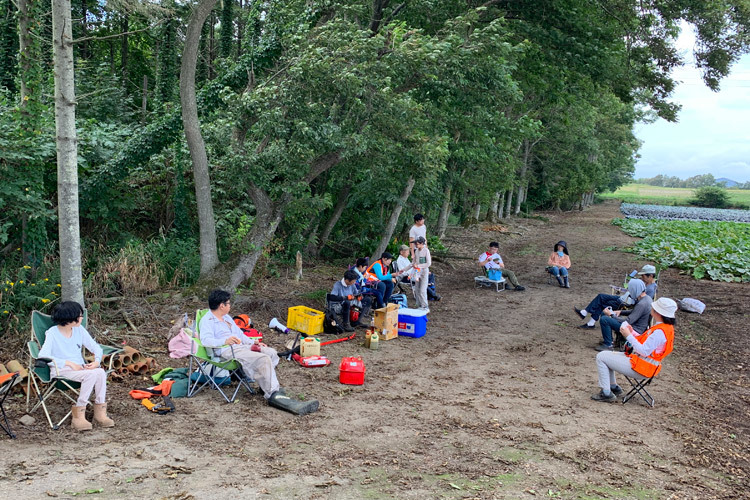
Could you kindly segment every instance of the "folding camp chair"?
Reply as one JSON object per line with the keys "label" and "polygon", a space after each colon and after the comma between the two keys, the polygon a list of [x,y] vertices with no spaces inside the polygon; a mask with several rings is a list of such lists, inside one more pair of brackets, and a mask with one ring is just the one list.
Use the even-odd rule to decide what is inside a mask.
{"label": "folding camp chair", "polygon": [[19,372],[14,372],[0,375],[0,411],[2,415],[2,421],[0,421],[0,427],[12,440],[16,437],[12,430],[4,408],[4,403],[11,390],[19,381]]}
{"label": "folding camp chair", "polygon": [[496,292],[505,291],[505,278],[501,276],[500,280],[494,280],[489,278],[487,269],[483,268],[484,275],[474,277],[475,286],[476,288],[483,287],[490,287],[495,286]]}
{"label": "folding camp chair", "polygon": [[[224,360],[214,353],[214,349],[203,346],[200,340],[199,327],[201,318],[208,312],[208,308],[196,312],[195,330],[197,335],[192,338],[192,345],[189,360],[189,381],[187,397],[192,397],[207,386],[216,389],[228,403],[234,402],[241,387],[245,387],[251,394],[255,394],[255,390],[249,385],[255,381],[246,376],[240,364],[236,359]],[[231,397],[221,388],[233,381],[237,381],[237,385]],[[233,346],[224,345],[218,348],[228,347],[233,350]]]}
{"label": "folding camp chair", "polygon": [[[31,332],[31,339],[27,344],[30,356],[29,363],[29,374],[27,384],[27,413],[32,413],[40,407],[43,409],[49,424],[53,429],[57,430],[71,414],[72,410],[68,411],[63,418],[55,424],[50,415],[46,402],[57,392],[75,404],[79,393],[80,383],[61,377],[54,376],[48,364],[51,360],[44,358],[39,358],[39,352],[46,338],[46,331],[54,325],[51,317],[38,311],[34,310],[31,316],[32,325]],[[112,365],[115,355],[124,350],[99,344],[103,351],[103,358],[109,356],[109,365],[104,368],[109,373],[112,369]],[[32,390],[38,400],[30,409]],[[84,309],[84,317],[81,324],[85,327],[87,323],[87,313]],[[70,396],[71,391],[76,397]]]}
{"label": "folding camp chair", "polygon": [[622,402],[623,404],[633,398],[637,393],[650,407],[654,407],[655,401],[646,388],[651,383],[654,378],[654,376],[644,379],[636,379],[625,376],[626,380],[630,383],[631,387],[630,391],[623,397]]}

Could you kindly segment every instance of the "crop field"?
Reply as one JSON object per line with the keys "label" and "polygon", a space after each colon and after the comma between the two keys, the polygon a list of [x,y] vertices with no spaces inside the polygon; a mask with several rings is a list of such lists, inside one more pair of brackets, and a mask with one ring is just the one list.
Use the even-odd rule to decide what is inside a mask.
{"label": "crop field", "polygon": [[674,267],[688,271],[697,279],[707,277],[713,280],[731,282],[750,282],[750,253],[745,250],[750,247],[750,224],[731,222],[642,219],[614,219],[613,224],[620,226],[623,231],[630,235],[642,238],[630,250],[643,258],[657,263],[660,268]]}
{"label": "crop field", "polygon": [[[605,199],[618,199],[624,202],[631,203],[664,204],[662,205],[686,205],[689,199],[693,197],[694,189],[682,188],[669,188],[634,183],[623,186],[613,193],[602,193],[598,195]],[[750,190],[728,189],[729,199],[731,203],[741,205],[750,206]]]}
{"label": "crop field", "polygon": [[649,219],[672,220],[711,221],[738,222],[750,223],[750,210],[721,209],[694,207],[636,204],[628,203],[622,203],[620,207],[621,212],[629,219]]}

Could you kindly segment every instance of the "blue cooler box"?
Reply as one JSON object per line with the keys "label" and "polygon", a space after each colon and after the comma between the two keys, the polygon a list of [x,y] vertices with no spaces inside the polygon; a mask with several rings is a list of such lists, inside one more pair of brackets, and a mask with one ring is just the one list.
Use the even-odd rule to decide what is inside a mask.
{"label": "blue cooler box", "polygon": [[398,312],[398,335],[417,338],[422,337],[426,334],[426,326],[428,319],[424,310],[407,308],[400,308]]}

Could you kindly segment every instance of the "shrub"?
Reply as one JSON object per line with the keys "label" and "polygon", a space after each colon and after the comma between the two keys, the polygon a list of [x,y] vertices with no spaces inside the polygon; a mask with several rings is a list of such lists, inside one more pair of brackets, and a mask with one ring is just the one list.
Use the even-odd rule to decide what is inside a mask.
{"label": "shrub", "polygon": [[726,189],[716,186],[706,186],[696,189],[694,193],[695,197],[689,201],[691,205],[712,208],[726,208],[729,204],[729,199]]}

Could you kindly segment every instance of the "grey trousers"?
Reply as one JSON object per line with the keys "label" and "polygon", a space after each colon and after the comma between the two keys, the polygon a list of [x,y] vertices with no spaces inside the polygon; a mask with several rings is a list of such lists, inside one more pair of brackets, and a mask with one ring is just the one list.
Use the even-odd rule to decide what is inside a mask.
{"label": "grey trousers", "polygon": [[605,393],[609,393],[611,388],[617,385],[615,374],[617,372],[632,378],[641,379],[647,378],[632,369],[629,357],[624,352],[602,351],[597,354],[596,359],[599,385]]}
{"label": "grey trousers", "polygon": [[279,358],[276,351],[269,347],[262,347],[260,352],[251,351],[251,346],[246,344],[232,346],[232,349],[225,348],[221,354],[221,358],[227,360],[236,359],[241,365],[246,375],[254,379],[263,391],[266,400],[275,392],[279,390],[280,386],[276,375],[275,368],[279,362]]}

